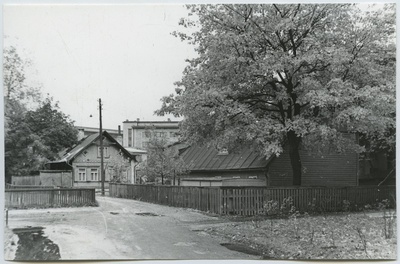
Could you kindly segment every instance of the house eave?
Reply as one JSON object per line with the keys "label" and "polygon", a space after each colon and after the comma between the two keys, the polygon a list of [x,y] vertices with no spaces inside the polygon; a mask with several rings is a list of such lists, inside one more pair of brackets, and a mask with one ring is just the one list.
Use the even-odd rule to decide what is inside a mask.
{"label": "house eave", "polygon": [[191,169],[190,172],[238,172],[255,171],[265,170],[268,168],[266,167],[259,167],[255,168],[243,168],[225,169]]}

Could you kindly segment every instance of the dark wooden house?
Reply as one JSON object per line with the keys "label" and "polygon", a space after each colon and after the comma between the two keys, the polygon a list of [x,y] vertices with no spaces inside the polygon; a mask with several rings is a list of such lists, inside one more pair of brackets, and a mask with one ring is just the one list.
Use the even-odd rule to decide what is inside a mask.
{"label": "dark wooden house", "polygon": [[218,151],[215,147],[199,146],[192,146],[184,150],[181,155],[186,164],[189,166],[190,173],[182,177],[179,184],[187,186],[267,186],[266,176],[269,160],[260,156],[250,148],[243,148],[238,151],[229,153],[226,151]]}
{"label": "dark wooden house", "polygon": [[[286,150],[279,156],[264,157],[258,154],[249,147],[244,147],[234,152],[218,151],[215,147],[199,146],[191,146],[181,153],[182,158],[189,167],[191,172],[181,177],[180,184],[188,186],[288,186],[292,185],[292,170],[289,155]],[[300,152],[302,167],[302,186],[358,186],[358,154],[354,153],[313,152],[302,150]]]}

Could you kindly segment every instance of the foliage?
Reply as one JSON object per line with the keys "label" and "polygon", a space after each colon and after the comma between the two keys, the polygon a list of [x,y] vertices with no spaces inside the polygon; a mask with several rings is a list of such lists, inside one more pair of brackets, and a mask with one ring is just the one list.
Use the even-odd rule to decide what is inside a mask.
{"label": "foliage", "polygon": [[144,172],[150,181],[156,181],[160,176],[162,185],[167,182],[175,181],[177,176],[181,175],[187,172],[188,169],[187,166],[179,155],[179,151],[171,145],[169,143],[167,139],[163,137],[158,137],[156,133],[149,130],[145,132],[148,133],[150,137],[148,144],[147,153],[147,159],[142,163],[141,168]]}
{"label": "foliage", "polygon": [[264,202],[264,207],[263,205],[264,210],[264,214],[268,216],[286,216],[291,215],[295,212],[296,212],[294,205],[294,201],[292,197],[291,196],[283,198],[283,199],[280,205],[279,201],[273,200],[271,200]]}
{"label": "foliage", "polygon": [[28,175],[33,172],[38,171],[46,161],[53,160],[59,158],[58,153],[62,150],[73,145],[77,142],[77,131],[74,127],[68,116],[59,111],[57,104],[53,104],[52,99],[47,97],[36,110],[22,111],[16,111],[11,115],[7,116],[9,122],[6,122],[5,152],[6,162],[6,175]]}
{"label": "foliage", "polygon": [[127,171],[129,170],[130,166],[129,159],[123,154],[121,150],[120,149],[118,154],[120,157],[116,156],[110,157],[106,164],[105,170],[108,170],[110,173],[110,181],[112,182],[123,183],[127,183],[130,181],[127,177]]}
{"label": "foliage", "polygon": [[26,83],[26,79],[25,72],[26,68],[31,66],[31,61],[22,59],[18,54],[15,47],[5,47],[3,53],[3,74],[4,96],[7,100],[18,101],[24,105],[40,100],[40,87],[34,87],[30,86]]}
{"label": "foliage", "polygon": [[32,145],[34,141],[34,135],[30,134],[30,130],[25,120],[25,113],[26,115],[25,107],[15,100],[8,100],[5,104],[5,170],[6,182],[10,182],[11,178],[11,175],[29,175],[31,171],[31,164],[35,163],[37,164],[45,160],[33,155],[32,149],[28,147]]}
{"label": "foliage", "polygon": [[73,126],[73,122],[63,113],[59,109],[57,103],[54,103],[51,97],[42,99],[39,89],[28,85],[26,80],[25,73],[26,67],[30,66],[30,62],[22,60],[17,53],[14,47],[4,49],[4,73],[5,125],[5,171],[6,181],[10,181],[11,175],[27,175],[37,172],[42,166],[44,162],[58,158],[58,154],[61,150],[71,146],[77,142],[77,131]]}
{"label": "foliage", "polygon": [[31,133],[37,135],[40,143],[46,147],[42,151],[41,155],[50,160],[57,158],[58,152],[77,143],[77,131],[74,127],[72,122],[69,117],[60,111],[57,103],[53,103],[52,98],[46,98],[36,110],[26,112],[25,121],[30,129]]}
{"label": "foliage", "polygon": [[[379,148],[394,149],[395,139],[395,6],[387,4],[383,9],[373,9],[363,12],[355,5],[346,4],[232,5],[188,5],[189,18],[181,21],[182,27],[198,29],[193,33],[175,32],[174,35],[196,46],[198,57],[189,61],[181,81],[177,82],[176,94],[162,98],[162,108],[155,112],[161,115],[169,113],[184,117],[182,124],[182,136],[189,142],[209,142],[226,147],[232,147],[244,142],[253,143],[267,156],[282,154],[284,144],[288,146],[293,172],[293,184],[301,185],[301,164],[299,152],[300,143],[309,148],[316,146],[321,149],[331,148],[339,152]],[[361,135],[362,145],[357,144],[353,139],[343,136],[343,131]]]}

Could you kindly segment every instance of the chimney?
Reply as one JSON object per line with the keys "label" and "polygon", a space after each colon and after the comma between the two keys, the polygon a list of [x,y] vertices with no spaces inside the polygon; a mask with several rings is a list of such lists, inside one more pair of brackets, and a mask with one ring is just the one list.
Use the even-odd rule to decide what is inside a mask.
{"label": "chimney", "polygon": [[121,133],[121,127],[122,126],[118,125],[118,135],[122,134]]}
{"label": "chimney", "polygon": [[170,118],[166,119],[169,121],[167,122],[171,122],[171,119]]}
{"label": "chimney", "polygon": [[140,118],[137,118],[137,122],[141,121],[140,120]]}

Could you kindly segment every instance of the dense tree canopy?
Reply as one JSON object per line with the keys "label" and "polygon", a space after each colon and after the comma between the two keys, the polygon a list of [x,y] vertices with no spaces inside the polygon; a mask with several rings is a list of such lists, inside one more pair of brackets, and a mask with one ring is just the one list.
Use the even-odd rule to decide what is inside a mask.
{"label": "dense tree canopy", "polygon": [[38,88],[32,87],[26,82],[25,71],[30,63],[21,59],[15,49],[11,47],[4,50],[4,77],[5,125],[5,180],[9,181],[12,175],[27,175],[37,172],[46,161],[59,158],[58,153],[63,149],[69,147],[77,142],[77,131],[73,126],[73,122],[63,113],[59,109],[57,103],[53,103],[52,98],[48,97],[43,99]]}
{"label": "dense tree canopy", "polygon": [[294,4],[284,5],[262,4],[258,5],[188,5],[189,19],[182,19],[181,24],[185,27],[194,29],[195,33],[174,32],[176,36],[195,45],[199,56],[189,61],[181,81],[177,82],[176,94],[164,97],[162,107],[157,114],[171,113],[184,117],[182,124],[183,137],[190,142],[213,142],[223,148],[245,143],[255,144],[265,155],[280,154],[287,144],[293,170],[293,185],[301,185],[301,162],[299,152],[300,143],[306,146],[334,146],[336,151],[365,151],[365,146],[343,136],[344,131],[360,135],[370,148],[375,147],[395,148],[395,6],[386,4],[383,9],[375,8],[367,12],[358,9],[357,5],[341,4]]}
{"label": "dense tree canopy", "polygon": [[27,175],[36,172],[42,168],[43,163],[59,158],[58,154],[60,151],[73,145],[77,142],[77,130],[74,128],[73,123],[69,118],[59,110],[57,104],[53,104],[50,98],[46,98],[37,109],[27,111],[15,112],[8,116],[9,120],[6,124],[5,135],[5,161],[6,175]]}

